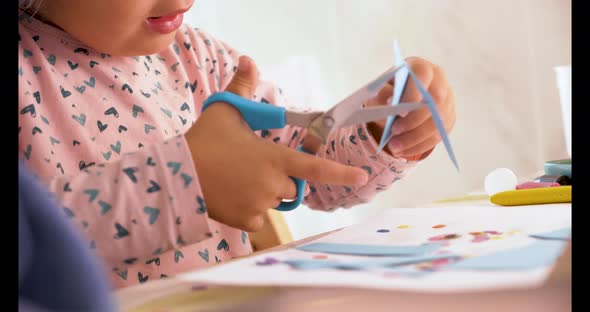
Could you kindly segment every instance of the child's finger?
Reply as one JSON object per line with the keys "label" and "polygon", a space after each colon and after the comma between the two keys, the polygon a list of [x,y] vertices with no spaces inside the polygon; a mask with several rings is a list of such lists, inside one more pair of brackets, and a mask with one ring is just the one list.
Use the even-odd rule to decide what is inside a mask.
{"label": "child's finger", "polygon": [[399,155],[405,151],[410,149],[416,146],[424,141],[436,131],[436,127],[433,122],[426,121],[413,130],[394,136],[391,141],[388,147],[393,154]]}
{"label": "child's finger", "polygon": [[340,185],[362,185],[366,184],[368,180],[368,176],[365,170],[355,167],[345,165],[334,161],[321,158],[286,148],[281,151],[280,155],[284,169],[288,175],[301,179],[312,181],[316,181],[320,183]]}
{"label": "child's finger", "polygon": [[[440,135],[433,119],[429,118],[417,127],[409,131],[400,134],[393,137],[389,147],[392,153],[398,155],[406,153],[406,151],[414,148],[433,135],[436,139],[436,143],[440,142]],[[456,116],[451,112],[446,112],[446,114],[442,117],[445,131],[449,132],[454,124]]]}
{"label": "child's finger", "polygon": [[259,75],[257,67],[253,60],[249,57],[244,55],[239,58],[238,70],[237,70],[228,86],[226,87],[225,91],[231,92],[242,97],[249,99],[253,98],[256,88],[257,88]]}
{"label": "child's finger", "polygon": [[426,139],[410,148],[395,153],[396,156],[401,157],[407,158],[422,154],[427,152],[435,147],[440,141],[440,136],[435,133]]}
{"label": "child's finger", "polygon": [[431,113],[427,107],[423,107],[416,111],[414,111],[407,115],[407,116],[396,119],[392,127],[392,132],[393,130],[394,135],[399,135],[405,132],[411,131],[415,129],[431,118]]}
{"label": "child's finger", "polygon": [[[275,183],[281,185],[277,192],[278,194],[275,200],[273,207],[277,207],[284,201],[288,202],[297,200],[297,188],[294,180],[289,177],[285,177],[281,182],[275,181]],[[305,188],[303,197],[305,197],[309,194],[310,190],[308,183],[305,183]]]}
{"label": "child's finger", "polygon": [[277,194],[279,201],[281,201],[285,199],[288,200],[295,200],[297,197],[297,191],[295,183],[291,178],[287,177],[286,177],[281,181],[277,181],[275,182],[279,185],[278,194]]}
{"label": "child's finger", "polygon": [[370,106],[379,105],[383,105],[390,104],[387,102],[391,101],[391,100],[393,93],[393,86],[389,84],[385,84],[378,94],[375,102],[371,102],[371,105],[367,105]]}
{"label": "child's finger", "polygon": [[428,91],[436,103],[441,109],[447,106],[446,97],[447,99],[450,88],[449,83],[447,79],[443,69],[439,66],[433,64],[434,76],[431,83],[428,87]]}
{"label": "child's finger", "polygon": [[[449,89],[448,83],[442,70],[438,66],[433,65],[434,76],[428,89],[429,92],[436,104],[441,115],[446,116],[450,106],[447,100]],[[400,134],[409,131],[414,130],[428,119],[432,117],[430,110],[426,107],[411,113],[406,117],[397,119],[393,127],[393,132],[396,134]]]}
{"label": "child's finger", "polygon": [[455,97],[453,92],[452,89],[449,89],[446,100],[445,99],[446,107],[445,105],[446,110],[443,114],[443,124],[447,133],[450,133],[454,127],[454,126],[456,122],[456,110],[455,112],[456,107],[454,103],[455,103]]}
{"label": "child's finger", "polygon": [[241,224],[237,227],[247,232],[256,232],[262,229],[264,225],[265,221],[264,222],[264,217],[262,214],[258,214],[260,215],[253,216],[246,219],[247,220],[240,221]]}
{"label": "child's finger", "polygon": [[[429,87],[434,77],[434,71],[432,65],[428,61],[418,58],[413,57],[406,59],[412,70],[425,88]],[[418,102],[422,100],[422,97],[413,79],[408,79],[402,98],[402,102]]]}
{"label": "child's finger", "polygon": [[[398,118],[392,127],[393,133],[397,135],[410,131],[414,130],[420,126],[425,122],[430,119],[432,120],[432,113],[428,107],[424,107],[420,109],[411,113],[404,117]],[[436,101],[439,113],[442,119],[443,123],[445,123],[447,118],[452,114],[452,105],[447,104],[448,100],[446,98],[440,101]]]}

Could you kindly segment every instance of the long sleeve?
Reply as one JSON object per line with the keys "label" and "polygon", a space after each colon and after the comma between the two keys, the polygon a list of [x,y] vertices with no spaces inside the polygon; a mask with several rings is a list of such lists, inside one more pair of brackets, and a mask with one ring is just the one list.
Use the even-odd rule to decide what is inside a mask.
{"label": "long sleeve", "polygon": [[[318,156],[361,168],[367,171],[370,177],[367,184],[359,187],[329,185],[317,183],[310,181],[311,194],[306,197],[305,204],[313,209],[324,210],[332,210],[342,207],[348,208],[358,204],[369,202],[378,193],[386,190],[396,181],[407,175],[418,162],[394,157],[383,151],[377,154],[378,144],[367,128],[366,124],[337,129],[331,134],[326,143],[319,149]],[[234,71],[228,69],[234,69],[240,54],[234,50],[224,42],[216,40],[205,32],[196,29],[192,41],[205,43],[217,64],[224,64],[223,67],[211,67],[211,72],[217,75],[211,77],[211,85],[218,85],[212,91],[223,90],[232,79]],[[308,130],[288,125],[285,129],[264,130],[256,132],[263,138],[295,149],[300,145]],[[283,90],[266,81],[260,81],[253,100],[272,105],[276,105],[295,110],[303,111],[311,109],[306,107],[295,107],[289,104]],[[229,51],[232,53],[219,53],[219,51]]]}
{"label": "long sleeve", "polygon": [[136,152],[130,153],[117,161],[90,167],[75,175],[67,176],[58,176],[50,181],[50,188],[59,198],[65,214],[79,224],[90,241],[91,247],[98,249],[107,262],[113,265],[120,264],[130,259],[146,257],[158,249],[167,250],[178,247],[180,242],[191,244],[205,239],[210,232],[206,210],[197,175],[184,138],[179,136],[159,144],[147,146]]}
{"label": "long sleeve", "polygon": [[26,17],[19,22],[19,99],[18,107],[19,129],[19,156],[56,196],[62,206],[60,210],[87,239],[88,246],[102,256],[112,272],[116,286],[128,285],[178,273],[251,253],[247,234],[210,219],[191,155],[183,135],[200,116],[195,104],[208,94],[201,90],[202,73],[187,74],[187,68],[195,63],[181,59],[173,48],[156,55],[122,58],[94,51],[58,29]]}
{"label": "long sleeve", "polygon": [[[124,153],[132,143],[109,134],[98,138],[82,130],[95,126],[98,122],[115,127],[114,119],[123,123],[127,112],[119,108],[118,117],[102,118],[97,121],[86,111],[69,113],[62,108],[45,101],[44,97],[51,98],[51,84],[35,84],[33,67],[21,66],[23,74],[19,79],[19,155],[42,179],[63,205],[63,213],[82,230],[92,248],[96,248],[111,266],[119,265],[130,259],[143,257],[158,249],[167,250],[178,246],[177,241],[192,243],[202,240],[210,233],[206,209],[191,155],[183,136],[177,136],[165,141],[146,143],[132,152]],[[93,143],[102,138],[109,141],[100,152]],[[89,151],[104,158],[91,157]],[[101,134],[98,126],[96,132]]]}

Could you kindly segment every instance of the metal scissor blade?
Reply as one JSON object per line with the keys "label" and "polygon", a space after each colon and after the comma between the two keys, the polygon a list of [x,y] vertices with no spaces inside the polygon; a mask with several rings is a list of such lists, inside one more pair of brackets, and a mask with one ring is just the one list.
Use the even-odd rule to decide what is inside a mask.
{"label": "metal scissor blade", "polygon": [[305,128],[309,127],[312,122],[320,116],[324,114],[323,112],[295,112],[286,110],[285,117],[286,124],[294,126],[304,127]]}
{"label": "metal scissor blade", "polygon": [[384,84],[390,80],[395,77],[395,75],[403,66],[403,64],[400,64],[400,65],[390,69],[384,73],[379,77],[370,83],[365,87],[368,90],[372,92],[378,92]]}
{"label": "metal scissor blade", "polygon": [[396,106],[386,106],[366,107],[358,111],[353,115],[346,120],[339,125],[342,127],[366,123],[367,122],[379,120],[387,118],[389,116],[403,115],[415,110],[426,106],[426,103],[403,103]]}
{"label": "metal scissor blade", "polygon": [[358,111],[364,106],[365,102],[372,98],[378,93],[382,86],[386,84],[389,80],[393,79],[397,71],[402,67],[392,68],[387,71],[372,81],[356,91],[327,111],[325,115],[332,117],[336,122],[336,127],[340,126],[339,122],[345,120]]}

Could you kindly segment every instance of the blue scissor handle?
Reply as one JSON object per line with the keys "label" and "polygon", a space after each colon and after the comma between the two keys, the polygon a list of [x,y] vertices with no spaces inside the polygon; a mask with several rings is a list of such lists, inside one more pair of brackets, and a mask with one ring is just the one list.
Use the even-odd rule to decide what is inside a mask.
{"label": "blue scissor handle", "polygon": [[[243,117],[253,131],[271,129],[280,129],[286,127],[286,110],[285,108],[253,101],[242,97],[230,92],[221,92],[212,94],[203,104],[202,111],[206,110],[212,103],[223,102],[232,105],[240,111]],[[296,187],[297,197],[293,202],[283,202],[275,209],[281,211],[290,211],[295,209],[303,202],[306,181],[298,178],[291,177],[295,183]],[[297,150],[305,153],[312,154],[299,147]]]}
{"label": "blue scissor handle", "polygon": [[297,197],[294,201],[290,202],[282,202],[279,206],[275,208],[276,210],[285,212],[286,211],[290,211],[295,209],[302,203],[304,196],[304,192],[306,181],[298,178],[290,177],[294,182],[296,186],[297,193]]}
{"label": "blue scissor handle", "polygon": [[286,109],[282,107],[253,101],[242,97],[230,92],[219,92],[212,95],[203,103],[202,112],[213,103],[224,102],[233,106],[239,110],[250,127],[253,131],[271,129],[283,129],[286,125]]}
{"label": "blue scissor handle", "polygon": [[[281,211],[289,211],[293,210],[299,206],[302,202],[305,194],[304,194],[306,182],[305,180],[293,177],[289,177],[295,182],[296,188],[296,192],[297,196],[295,200],[291,202],[283,202],[275,209]],[[314,154],[307,151],[300,146],[297,150],[301,152],[309,154]]]}

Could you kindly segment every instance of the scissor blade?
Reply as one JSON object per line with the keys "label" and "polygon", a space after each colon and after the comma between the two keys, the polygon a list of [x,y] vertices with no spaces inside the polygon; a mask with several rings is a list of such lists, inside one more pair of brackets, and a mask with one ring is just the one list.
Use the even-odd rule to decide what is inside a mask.
{"label": "scissor blade", "polygon": [[426,106],[426,103],[403,103],[396,106],[385,106],[367,107],[360,110],[350,117],[340,125],[342,127],[360,124],[368,122],[373,121],[384,119],[390,116],[403,115],[415,110]]}
{"label": "scissor blade", "polygon": [[323,112],[295,112],[287,110],[285,114],[286,124],[289,125],[307,128],[315,119],[323,114]]}
{"label": "scissor blade", "polygon": [[336,121],[336,127],[341,126],[340,121],[344,121],[361,109],[368,100],[375,97],[378,93],[383,85],[384,85],[390,80],[394,78],[396,73],[401,67],[399,68],[392,68],[382,74],[377,78],[367,84],[338,103],[325,113],[326,115],[332,118]]}

